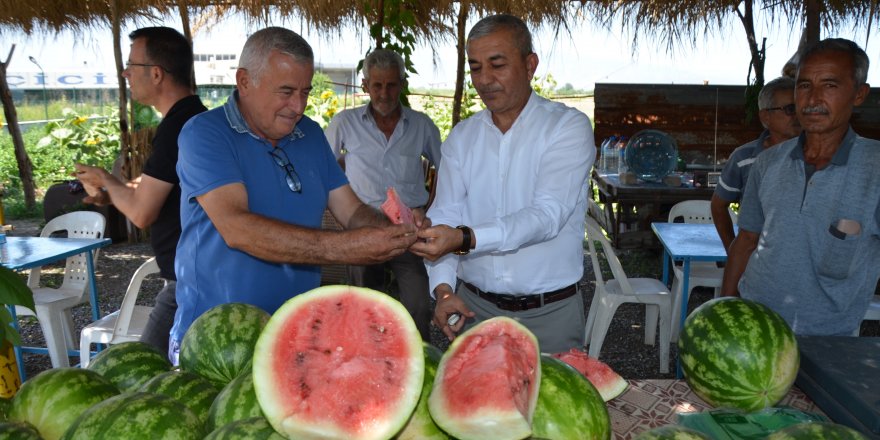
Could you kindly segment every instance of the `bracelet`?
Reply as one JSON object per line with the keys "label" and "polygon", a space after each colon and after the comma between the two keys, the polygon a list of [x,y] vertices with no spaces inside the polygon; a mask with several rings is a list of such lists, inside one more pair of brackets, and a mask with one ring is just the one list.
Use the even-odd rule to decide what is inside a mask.
{"label": "bracelet", "polygon": [[465,255],[469,254],[471,248],[472,236],[472,232],[470,228],[464,225],[460,225],[455,228],[462,231],[462,243],[460,248],[456,251],[454,251],[454,254],[459,255]]}

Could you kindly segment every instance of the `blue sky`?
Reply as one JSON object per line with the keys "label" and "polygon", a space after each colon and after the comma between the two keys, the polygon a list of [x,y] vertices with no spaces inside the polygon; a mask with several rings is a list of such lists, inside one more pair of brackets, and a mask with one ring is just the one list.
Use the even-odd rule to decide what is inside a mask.
{"label": "blue sky", "polygon": [[[633,52],[631,36],[621,34],[618,27],[609,30],[584,23],[574,26],[571,35],[562,30],[557,37],[551,29],[535,29],[534,34],[537,52],[540,59],[538,75],[552,74],[560,86],[568,82],[577,88],[592,89],[596,82],[664,83],[693,84],[741,84],[745,82],[750,57],[742,26],[731,16],[730,26],[714,35],[696,38],[696,47],[679,47],[671,54],[662,44],[653,44],[648,38],[641,38],[638,48]],[[4,59],[12,42],[18,45],[8,72],[34,74],[40,70],[27,59],[32,55],[49,75],[70,72],[89,72],[102,71],[113,75],[112,40],[109,29],[101,29],[82,35],[71,34],[27,36],[8,32],[0,40],[0,54]],[[271,23],[288,27],[302,34],[314,47],[317,62],[332,65],[355,65],[371,44],[364,30],[346,29],[330,36],[311,32],[297,19]],[[414,60],[418,74],[410,78],[411,85],[451,88],[455,77],[455,47],[453,41],[433,47],[418,46]],[[259,28],[245,24],[240,18],[233,17],[195,35],[195,52],[223,51],[238,53],[248,33]],[[764,25],[758,25],[759,38],[767,36],[767,61],[764,75],[769,79],[778,75],[784,63],[796,49],[800,31],[778,24],[770,30]],[[880,64],[876,63],[879,41],[869,41],[868,53],[874,63],[869,73],[869,82],[880,87]],[[847,27],[836,34],[822,37],[837,36],[853,39],[864,47],[866,32]],[[161,23],[179,29],[179,21],[173,17]],[[126,37],[123,43],[123,58],[128,54],[128,41]],[[128,25],[123,35],[136,26]]]}

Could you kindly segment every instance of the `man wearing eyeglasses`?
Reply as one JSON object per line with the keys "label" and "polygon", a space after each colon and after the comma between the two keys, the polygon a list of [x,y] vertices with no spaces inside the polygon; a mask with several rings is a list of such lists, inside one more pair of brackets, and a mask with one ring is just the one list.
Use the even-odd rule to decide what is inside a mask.
{"label": "man wearing eyeglasses", "polygon": [[738,147],[729,157],[723,169],[711,200],[711,210],[714,223],[725,249],[728,249],[735,236],[731,219],[728,210],[731,204],[740,201],[747,182],[751,166],[757,156],[763,151],[799,134],[801,129],[795,114],[794,95],[794,79],[787,77],[779,77],[767,83],[761,90],[758,97],[759,118],[765,130],[758,139]]}
{"label": "man wearing eyeglasses", "polygon": [[[340,159],[353,189],[362,201],[376,208],[386,201],[387,187],[394,187],[405,205],[412,208],[415,216],[423,218],[429,195],[425,185],[426,178],[422,160],[423,154],[431,164],[438,166],[440,161],[440,134],[436,126],[427,115],[403,106],[400,101],[400,93],[406,86],[405,66],[401,55],[389,50],[379,49],[372,51],[363,61],[363,87],[370,97],[370,102],[364,106],[340,112],[331,121],[326,130],[326,135],[336,157]],[[431,313],[427,274],[422,258],[407,252],[383,264],[364,266],[348,266],[352,284],[380,291],[387,291],[386,268],[392,272],[397,285],[397,296],[413,318],[424,340],[429,342]]]}
{"label": "man wearing eyeglasses", "polygon": [[832,38],[817,42],[803,52],[797,70],[795,96],[797,115],[804,133],[759,155],[752,167],[740,209],[738,234],[731,246],[722,286],[722,294],[757,301],[780,314],[798,335],[856,335],[880,279],[880,169],[880,142],[857,135],[849,124],[854,109],[866,100],[870,91],[867,79],[869,59],[864,50],[851,40]]}
{"label": "man wearing eyeglasses", "polygon": [[[172,329],[170,355],[175,362],[179,344],[191,323],[206,310],[223,303],[238,302],[251,304],[271,313],[291,297],[319,286],[321,264],[376,264],[401,254],[417,239],[414,225],[392,225],[380,212],[362,203],[351,189],[328,144],[320,125],[303,115],[312,86],[314,65],[312,49],[302,37],[287,29],[273,26],[253,33],[245,43],[236,74],[237,89],[222,107],[215,108],[192,119],[181,132],[178,171],[181,181],[181,232],[176,267],[178,278],[178,309]],[[345,231],[321,230],[321,221],[327,207]]]}
{"label": "man wearing eyeglasses", "polygon": [[100,168],[76,164],[77,176],[90,195],[83,201],[100,205],[111,203],[140,229],[150,227],[151,243],[162,278],[166,280],[164,288],[158,293],[147,324],[140,339],[154,346],[165,354],[168,350],[168,339],[177,306],[175,295],[176,285],[174,267],[176,248],[180,234],[180,187],[176,167],[178,156],[178,136],[184,124],[193,116],[206,111],[192,84],[193,55],[190,43],[179,31],[165,27],[147,27],[130,32],[131,48],[123,75],[128,82],[132,99],[146,105],[154,106],[163,116],[152,141],[152,150],[144,166],[142,175],[127,183]]}

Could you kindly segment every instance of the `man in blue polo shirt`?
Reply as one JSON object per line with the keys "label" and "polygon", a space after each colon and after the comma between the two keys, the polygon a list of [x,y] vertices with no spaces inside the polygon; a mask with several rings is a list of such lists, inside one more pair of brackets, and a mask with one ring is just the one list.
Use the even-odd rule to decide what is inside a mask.
{"label": "man in blue polo shirt", "polygon": [[739,233],[731,246],[722,289],[724,295],[737,295],[763,303],[781,315],[798,335],[850,335],[858,328],[880,279],[880,172],[880,142],[858,136],[848,125],[854,107],[864,102],[870,90],[866,82],[869,61],[864,51],[851,41],[842,39],[826,39],[805,50],[798,68],[795,93],[796,108],[803,134],[759,155],[751,170],[739,217]]}
{"label": "man in blue polo shirt", "polygon": [[[416,240],[414,225],[391,225],[383,215],[357,198],[336,161],[319,125],[303,115],[311,87],[314,69],[312,49],[304,39],[288,29],[273,27],[255,32],[245,43],[236,75],[237,89],[226,104],[189,120],[179,137],[180,150],[177,168],[181,186],[181,232],[176,262],[178,308],[171,334],[170,357],[175,361],[179,344],[193,320],[212,307],[223,303],[240,302],[254,305],[272,313],[289,298],[320,285],[320,264],[375,264],[401,254]],[[328,208],[346,231],[320,231],[324,209]]]}
{"label": "man in blue polo shirt", "polygon": [[801,129],[795,114],[794,95],[794,79],[787,77],[779,77],[767,83],[761,90],[758,97],[759,118],[765,130],[757,139],[739,147],[731,154],[723,169],[711,200],[711,210],[714,223],[725,249],[728,249],[735,236],[732,220],[728,214],[728,208],[732,203],[740,201],[748,179],[748,174],[754,160],[761,152],[786,140],[797,136]]}

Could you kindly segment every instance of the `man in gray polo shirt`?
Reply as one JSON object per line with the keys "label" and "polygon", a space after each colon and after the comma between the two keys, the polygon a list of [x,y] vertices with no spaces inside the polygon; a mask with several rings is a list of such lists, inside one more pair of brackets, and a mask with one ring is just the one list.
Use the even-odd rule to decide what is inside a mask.
{"label": "man in gray polo shirt", "polygon": [[739,220],[739,234],[731,246],[722,289],[723,295],[737,295],[763,303],[783,316],[795,333],[805,335],[850,335],[857,329],[880,279],[880,172],[880,142],[858,136],[848,125],[854,107],[864,102],[870,90],[866,80],[869,61],[865,52],[850,40],[826,39],[805,50],[798,68],[795,93],[797,115],[805,133],[759,155],[753,165],[743,199]]}
{"label": "man in gray polo shirt", "polygon": [[797,136],[801,130],[800,125],[795,115],[794,94],[795,81],[788,77],[779,77],[767,83],[761,90],[758,97],[759,117],[765,130],[758,138],[737,148],[731,155],[725,165],[711,200],[711,209],[714,223],[725,249],[729,249],[730,245],[734,238],[733,222],[728,214],[728,208],[732,203],[740,201],[746,184],[751,166],[755,159],[761,152],[786,140]]}

